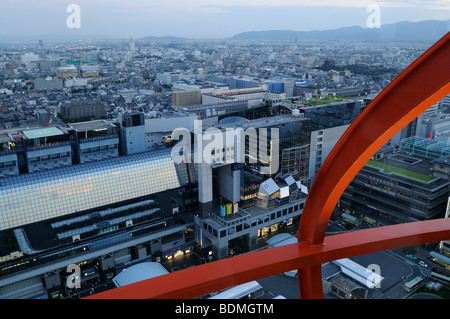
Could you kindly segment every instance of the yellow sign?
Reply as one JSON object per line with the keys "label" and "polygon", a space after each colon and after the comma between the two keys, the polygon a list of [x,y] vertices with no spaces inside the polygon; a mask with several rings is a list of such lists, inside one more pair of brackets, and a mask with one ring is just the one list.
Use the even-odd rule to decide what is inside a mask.
{"label": "yellow sign", "polygon": [[8,150],[14,149],[16,146],[16,144],[12,142],[8,142]]}

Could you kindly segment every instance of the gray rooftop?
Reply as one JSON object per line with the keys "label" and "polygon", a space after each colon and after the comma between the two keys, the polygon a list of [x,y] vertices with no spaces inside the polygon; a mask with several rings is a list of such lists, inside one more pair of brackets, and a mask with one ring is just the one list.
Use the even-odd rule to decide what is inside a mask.
{"label": "gray rooftop", "polygon": [[446,166],[450,165],[450,154],[448,155],[434,160],[434,162],[439,164],[448,165]]}
{"label": "gray rooftop", "polygon": [[254,128],[267,127],[271,126],[284,124],[293,123],[301,121],[308,120],[307,118],[301,116],[285,115],[275,116],[271,117],[252,120],[241,122],[218,125],[218,127],[225,128],[241,127],[246,128]]}
{"label": "gray rooftop", "polygon": [[1,133],[0,136],[0,143],[7,143],[11,141],[12,141],[12,140],[9,135],[5,133]]}
{"label": "gray rooftop", "polygon": [[48,127],[46,128],[30,130],[23,131],[24,135],[30,139],[34,139],[39,138],[53,136],[61,135],[65,134],[58,129],[59,128],[53,127]]}
{"label": "gray rooftop", "polygon": [[103,120],[99,120],[97,121],[91,121],[75,123],[71,123],[70,126],[76,130],[80,132],[87,131],[97,130],[110,128],[111,127],[115,125],[110,122],[108,122]]}

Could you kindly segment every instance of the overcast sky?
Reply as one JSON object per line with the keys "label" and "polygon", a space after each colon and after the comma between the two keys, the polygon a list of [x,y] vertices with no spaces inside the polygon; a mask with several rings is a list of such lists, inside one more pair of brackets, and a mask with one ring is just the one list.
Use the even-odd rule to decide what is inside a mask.
{"label": "overcast sky", "polygon": [[[279,30],[293,30],[297,31],[322,30],[356,25],[365,27],[367,18],[372,14],[366,8],[373,3],[379,5],[381,25],[401,21],[444,20],[450,19],[450,0],[386,0],[382,1],[370,0],[162,0],[158,1],[150,0],[0,0],[0,36],[9,35],[21,36],[38,35],[52,35],[56,34],[86,36],[104,36],[121,38],[168,35],[195,38],[227,38],[244,31]],[[80,9],[80,28],[68,29],[66,21],[71,14],[65,11],[70,4],[77,4]]]}

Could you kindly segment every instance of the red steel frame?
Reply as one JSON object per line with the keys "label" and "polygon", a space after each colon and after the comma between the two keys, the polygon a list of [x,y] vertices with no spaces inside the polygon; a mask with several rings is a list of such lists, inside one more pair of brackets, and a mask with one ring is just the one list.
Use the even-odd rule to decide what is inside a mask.
{"label": "red steel frame", "polygon": [[400,74],[370,103],[350,126],[333,149],[320,169],[309,192],[302,214],[299,228],[298,243],[249,253],[201,265],[103,292],[87,297],[94,299],[146,299],[150,298],[169,299],[193,298],[236,285],[297,269],[301,299],[323,299],[321,268],[323,263],[335,260],[384,250],[450,239],[450,218],[394,225],[356,231],[325,237],[325,231],[336,203],[352,179],[374,154],[393,136],[432,105],[450,93],[450,33],[448,33],[438,41]]}

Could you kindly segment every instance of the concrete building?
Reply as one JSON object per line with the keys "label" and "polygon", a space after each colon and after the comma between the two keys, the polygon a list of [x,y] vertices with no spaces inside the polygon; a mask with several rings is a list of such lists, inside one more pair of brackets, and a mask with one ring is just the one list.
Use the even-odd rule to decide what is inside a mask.
{"label": "concrete building", "polygon": [[348,214],[357,218],[357,222],[364,222],[374,225],[385,225],[417,221],[443,217],[448,196],[450,191],[449,186],[449,180],[433,176],[430,172],[433,164],[432,160],[401,152],[397,152],[393,155],[376,160],[370,160],[366,165],[356,176],[344,192],[340,200],[340,207]]}
{"label": "concrete building", "polygon": [[337,142],[341,137],[350,125],[342,125],[339,126],[317,130],[311,132],[310,147],[309,170],[309,177],[313,180],[323,163]]}
{"label": "concrete building", "polygon": [[171,142],[172,136],[172,132],[178,128],[183,128],[189,130],[193,130],[194,126],[194,121],[198,119],[197,114],[189,114],[186,112],[180,112],[176,110],[169,112],[155,112],[146,116],[145,117],[145,150],[148,151],[155,150],[165,146],[164,145]]}
{"label": "concrete building", "polygon": [[363,87],[347,87],[349,88],[330,89],[326,91],[329,94],[333,94],[337,96],[346,97],[352,97],[365,96],[370,93],[370,89],[367,89]]}
{"label": "concrete building", "polygon": [[60,67],[66,66],[66,62],[63,60],[41,60],[37,62],[38,67],[40,71],[48,72]]}
{"label": "concrete building", "polygon": [[21,56],[21,61],[27,65],[27,68],[31,62],[36,62],[41,59],[40,58],[39,55],[32,53],[26,53]]}
{"label": "concrete building", "polygon": [[160,73],[156,74],[156,78],[160,83],[161,84],[169,85],[175,83],[179,81],[181,75],[179,73],[175,73],[165,72],[164,73]]}
{"label": "concrete building", "polygon": [[133,38],[134,37],[130,37],[130,42],[129,44],[130,48],[130,52],[134,53],[136,50],[135,44]]}
{"label": "concrete building", "polygon": [[365,106],[365,103],[358,100],[350,100],[350,101],[326,104],[317,106],[303,108],[299,110],[304,117],[310,119],[310,124],[307,129],[310,133],[308,137],[310,146],[310,156],[309,177],[313,180],[321,166],[335,145],[342,135],[347,129],[352,121],[358,116]]}
{"label": "concrete building", "polygon": [[441,118],[437,117],[431,118],[425,117],[421,117],[421,119],[418,123],[417,136],[426,139],[435,139],[441,134],[450,133],[450,118],[447,116]]}
{"label": "concrete building", "polygon": [[94,161],[98,161],[111,158],[115,158],[119,156],[119,140],[118,127],[112,123],[102,120],[97,121],[93,121],[71,124],[71,128],[74,130],[73,134],[77,143],[76,144],[76,159],[77,163],[85,163]]}
{"label": "concrete building", "polygon": [[196,91],[190,91],[172,92],[172,106],[175,107],[198,105],[202,104],[202,95],[200,90],[194,90]]}
{"label": "concrete building", "polygon": [[245,77],[233,75],[231,76],[208,76],[204,81],[211,83],[219,83],[228,86],[230,90],[238,89],[253,88],[258,88],[264,86],[263,89],[267,89],[267,85],[259,82],[259,81],[249,77]]}
{"label": "concrete building", "polygon": [[8,175],[17,175],[17,173],[29,173],[57,168],[72,165],[71,135],[65,128],[50,127],[46,128],[38,128],[32,129],[14,128],[8,129],[1,135],[2,147],[0,150],[0,163],[3,163],[3,167],[4,177]]}
{"label": "concrete building", "polygon": [[26,152],[27,171],[30,173],[45,170],[49,170],[54,168],[72,165],[72,150],[70,142],[70,136],[67,131],[53,127],[30,130],[23,131],[23,142]]}
{"label": "concrete building", "polygon": [[76,77],[78,76],[78,70],[75,66],[71,65],[67,66],[65,66],[57,68],[56,71],[56,76],[62,79],[64,79]]}
{"label": "concrete building", "polygon": [[121,146],[122,153],[125,155],[129,155],[141,153],[146,151],[145,132],[145,127],[144,114],[142,113],[136,112],[134,113],[120,113],[119,115]]}
{"label": "concrete building", "polygon": [[[211,141],[210,134],[214,135],[214,143],[210,144],[203,143],[195,154],[201,154],[209,158],[198,164],[199,188],[198,187],[199,213],[195,220],[199,228],[198,239],[203,247],[210,247],[213,258],[218,259],[255,249],[258,237],[291,223],[300,216],[306,196],[301,196],[301,183],[288,176],[282,177],[278,174],[280,170],[279,160],[280,152],[278,148],[280,141],[289,131],[289,124],[299,126],[305,119],[289,116],[281,116],[268,119],[261,119],[242,123],[221,125],[212,130],[205,130],[202,135],[195,134],[193,138],[199,144],[198,138],[204,141]],[[267,138],[268,145],[278,145],[268,152],[262,145],[256,146]],[[234,129],[235,138],[219,133],[228,129]],[[250,134],[249,128],[257,130],[255,135]],[[288,177],[293,183],[286,183]],[[240,134],[249,135],[248,138]],[[264,185],[274,186],[268,188]],[[267,136],[261,132],[267,132]]]}
{"label": "concrete building", "polygon": [[433,163],[433,176],[435,176],[444,179],[450,180],[450,154],[447,155],[442,157],[434,160]]}
{"label": "concrete building", "polygon": [[87,101],[79,100],[80,101],[74,100],[76,101],[64,102],[61,107],[60,110],[61,115],[67,118],[71,122],[89,119],[99,119],[105,116],[105,105],[100,102]]}
{"label": "concrete building", "polygon": [[64,80],[64,87],[68,88],[85,87],[87,86],[87,80],[83,78],[68,78]]}
{"label": "concrete building", "polygon": [[258,101],[262,103],[266,95],[264,94],[268,91],[258,88],[245,88],[239,89],[229,90],[206,94],[202,94],[202,104],[207,104],[220,103],[230,101],[234,101],[253,100]]}
{"label": "concrete building", "polygon": [[63,88],[63,82],[62,80],[58,78],[59,79],[37,79],[33,80],[33,84],[36,91],[56,90],[59,90]]}
{"label": "concrete building", "polygon": [[99,75],[98,70],[96,66],[85,65],[81,65],[83,66],[80,66],[80,76],[84,78],[95,77],[96,77]]}
{"label": "concrete building", "polygon": [[17,155],[15,150],[16,144],[12,138],[6,133],[1,133],[0,136],[0,178],[9,176],[18,175],[19,173],[18,160]]}

